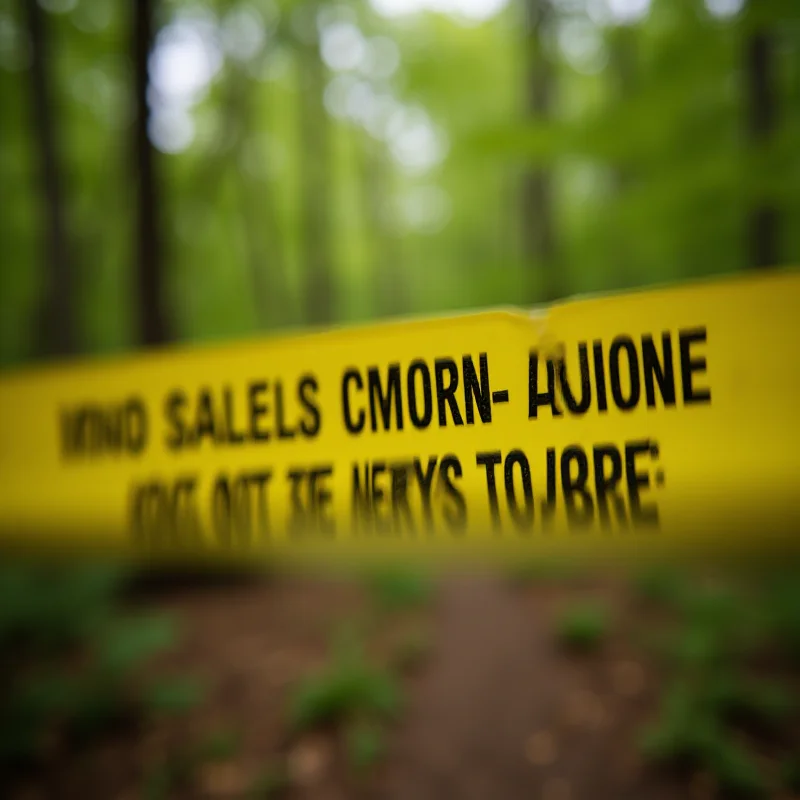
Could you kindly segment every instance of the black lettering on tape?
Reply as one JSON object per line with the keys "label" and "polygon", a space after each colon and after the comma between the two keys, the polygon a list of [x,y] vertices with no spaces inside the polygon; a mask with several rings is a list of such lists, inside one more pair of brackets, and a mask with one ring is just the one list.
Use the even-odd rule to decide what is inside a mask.
{"label": "black lettering on tape", "polygon": [[660,361],[652,336],[648,334],[642,335],[642,358],[647,406],[653,409],[656,405],[656,396],[655,385],[658,384],[658,388],[665,407],[673,407],[676,402],[676,397],[671,338],[669,332],[663,332],[662,337],[662,343],[663,361]]}
{"label": "black lettering on tape", "polygon": [[268,386],[267,381],[257,381],[251,383],[248,388],[248,399],[250,423],[250,437],[252,441],[268,441],[270,438],[270,431],[265,429],[261,425],[261,420],[269,412],[269,408],[261,396],[267,392]]}
{"label": "black lettering on tape", "polygon": [[557,500],[557,468],[556,449],[551,447],[546,449],[546,497],[542,504],[542,510],[543,526],[547,529],[549,521],[551,522],[555,513]]}
{"label": "black lettering on tape", "polygon": [[607,395],[605,375],[605,367],[603,358],[602,343],[600,339],[593,342],[593,355],[595,374],[595,385],[597,393],[597,404],[599,412],[606,412],[608,407],[607,402]]}
{"label": "black lettering on tape", "polygon": [[554,362],[550,359],[546,360],[547,388],[546,392],[540,392],[538,385],[539,360],[537,351],[533,350],[529,355],[529,419],[538,417],[538,407],[549,404],[553,418],[562,416],[562,411],[556,406],[556,372]]}
{"label": "black lettering on tape", "polygon": [[275,385],[274,389],[275,395],[275,414],[279,439],[293,439],[296,433],[295,429],[286,426],[285,419],[285,413],[283,397],[283,385],[279,380]]}
{"label": "black lettering on tape", "polygon": [[300,379],[298,386],[298,398],[305,414],[300,423],[300,429],[306,438],[313,438],[318,435],[321,425],[321,413],[316,397],[319,387],[317,377],[307,374]]}
{"label": "black lettering on tape", "polygon": [[444,492],[450,500],[450,504],[445,505],[442,512],[446,523],[451,532],[458,533],[463,531],[467,524],[467,508],[466,501],[462,492],[456,481],[462,477],[463,471],[459,458],[451,453],[442,457],[440,464],[440,478]]}
{"label": "black lettering on tape", "polygon": [[224,398],[225,430],[226,436],[223,433],[223,439],[226,438],[229,444],[242,444],[245,440],[244,432],[236,430],[235,422],[234,393],[230,387],[225,387],[223,394]]}
{"label": "black lettering on tape", "polygon": [[290,468],[286,474],[291,484],[290,498],[291,508],[291,515],[289,523],[289,532],[294,535],[319,534],[329,536],[335,533],[334,521],[330,516],[330,507],[332,500],[332,494],[325,482],[333,473],[333,465],[324,465],[316,467],[306,467]]}
{"label": "black lettering on tape", "polygon": [[[585,526],[591,523],[594,513],[594,502],[591,494],[586,488],[589,472],[587,456],[583,448],[577,445],[565,447],[561,455],[561,480],[567,514],[570,524],[576,526]],[[577,472],[573,477],[572,470],[573,463],[577,468]]]}
{"label": "black lettering on tape", "polygon": [[[435,376],[439,424],[442,428],[447,426],[447,417],[446,404],[449,408],[454,425],[459,426],[464,424],[455,394],[459,384],[458,369],[456,363],[450,358],[435,360]],[[445,385],[445,372],[448,380]]]}
{"label": "black lettering on tape", "polygon": [[496,466],[502,462],[502,455],[500,451],[476,453],[476,464],[485,468],[487,488],[490,509],[493,525],[497,530],[500,526],[500,520],[498,496],[497,492],[495,470]]}
{"label": "black lettering on tape", "polygon": [[593,449],[593,463],[595,482],[595,491],[601,524],[605,527],[609,527],[611,522],[609,503],[613,504],[617,519],[622,524],[626,523],[625,501],[618,491],[618,487],[623,477],[623,465],[622,456],[618,448],[612,444],[607,445],[596,445]]}
{"label": "black lettering on tape", "polygon": [[655,503],[643,504],[641,500],[641,490],[650,488],[650,477],[649,472],[640,472],[637,468],[636,458],[645,454],[652,456],[653,446],[658,453],[657,444],[647,439],[627,442],[625,446],[625,473],[632,519],[639,523],[658,525],[658,509]]}
{"label": "black lettering on tape", "polygon": [[127,454],[138,455],[146,448],[149,430],[146,404],[138,396],[132,396],[121,402],[104,405],[96,404],[84,404],[72,409],[61,408],[59,417],[61,454],[64,459],[80,457]]}
{"label": "black lettering on tape", "polygon": [[706,327],[699,327],[679,331],[679,338],[683,400],[684,404],[710,403],[711,399],[710,389],[694,387],[694,375],[706,373],[706,361],[705,356],[693,357],[691,351],[692,345],[696,343],[705,343],[707,339]]}
{"label": "black lettering on tape", "polygon": [[[432,420],[433,405],[432,398],[432,389],[430,372],[427,364],[421,360],[415,360],[410,364],[407,375],[407,388],[409,416],[412,424],[419,429],[424,429],[428,427]],[[422,412],[420,412],[417,390],[417,376],[421,377]]]}
{"label": "black lettering on tape", "polygon": [[592,395],[587,346],[585,342],[581,342],[578,347],[580,380],[581,391],[580,400],[577,400],[573,392],[568,379],[565,359],[560,359],[558,365],[558,376],[567,409],[574,414],[584,414],[589,408],[591,403]]}
{"label": "black lettering on tape", "polygon": [[380,410],[380,420],[383,430],[388,431],[392,429],[392,405],[394,405],[395,426],[396,430],[403,430],[403,421],[400,370],[399,364],[393,363],[388,367],[385,393],[381,380],[379,368],[373,367],[368,370],[368,381],[372,432],[378,431],[378,410]]}
{"label": "black lettering on tape", "polygon": [[[617,406],[622,410],[630,410],[636,407],[639,401],[641,390],[638,358],[635,343],[627,336],[618,336],[612,342],[609,353],[609,366],[612,395]],[[629,389],[629,394],[625,398],[622,389],[620,370],[620,354],[624,350],[626,355]]]}
{"label": "black lettering on tape", "polygon": [[195,431],[195,435],[200,443],[205,436],[213,442],[218,444],[220,440],[214,413],[211,390],[204,387],[199,392],[196,412]]}
{"label": "black lettering on tape", "polygon": [[[532,481],[529,462],[524,452],[518,449],[514,449],[508,453],[505,459],[504,470],[506,498],[510,514],[515,525],[519,530],[526,531],[531,528],[534,517],[534,507]],[[518,501],[515,488],[514,475],[514,469],[518,465],[520,473],[524,500],[522,506]]]}
{"label": "black lettering on tape", "polygon": [[344,424],[348,432],[352,434],[357,434],[363,431],[365,424],[366,414],[363,408],[359,409],[354,421],[352,414],[351,401],[351,383],[357,391],[363,391],[363,381],[360,373],[356,370],[351,368],[346,370],[342,379],[342,408]]}
{"label": "black lettering on tape", "polygon": [[437,456],[429,456],[425,469],[423,470],[421,461],[417,458],[414,459],[414,469],[421,493],[423,513],[428,530],[432,529],[433,521],[432,506],[431,501],[433,481],[436,472]]}
{"label": "black lettering on tape", "polygon": [[492,418],[491,409],[491,394],[489,384],[488,361],[486,353],[481,353],[479,359],[480,380],[476,372],[472,357],[468,355],[463,356],[462,362],[464,381],[464,389],[466,412],[466,420],[469,425],[474,424],[474,405],[477,405],[479,416],[482,423],[490,423]]}
{"label": "black lettering on tape", "polygon": [[408,475],[413,465],[409,462],[396,462],[389,465],[391,474],[391,501],[393,518],[395,526],[395,531],[399,532],[404,523],[408,531],[413,532],[414,525],[408,498]]}

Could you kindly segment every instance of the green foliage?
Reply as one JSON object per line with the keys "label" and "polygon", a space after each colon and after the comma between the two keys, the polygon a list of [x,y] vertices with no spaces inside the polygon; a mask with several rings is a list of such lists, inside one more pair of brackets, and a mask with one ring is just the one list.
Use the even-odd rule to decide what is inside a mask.
{"label": "green foliage", "polygon": [[353,716],[382,717],[392,716],[399,708],[400,696],[398,687],[390,674],[367,663],[361,649],[356,643],[339,644],[330,665],[321,674],[310,677],[300,683],[291,697],[289,719],[293,729],[302,730],[314,726],[340,722]]}
{"label": "green foliage", "polygon": [[676,681],[667,692],[658,722],[643,738],[643,750],[651,760],[698,766],[711,770],[727,797],[762,797],[766,791],[766,783],[751,756],[730,738],[708,702],[708,697],[696,688],[682,681]]}
{"label": "green foliage", "polygon": [[[143,782],[143,795],[146,800],[161,800],[173,796],[175,792],[189,784],[196,772],[202,765],[210,762],[225,761],[234,757],[240,749],[240,739],[234,731],[218,730],[207,735],[199,740],[167,753],[164,758],[150,767]],[[253,795],[261,798],[268,795]]]}
{"label": "green foliage", "polygon": [[198,705],[201,701],[204,695],[203,687],[196,681],[185,678],[179,679],[163,680],[147,687],[143,701],[144,706],[149,710],[156,713],[173,713],[186,711]]}
{"label": "green foliage", "polygon": [[346,734],[346,746],[349,763],[357,770],[361,772],[368,770],[382,757],[385,747],[382,731],[374,725],[361,722],[357,722],[348,727]]}
{"label": "green foliage", "polygon": [[138,668],[153,655],[175,643],[175,626],[166,618],[151,616],[134,617],[122,611],[119,601],[126,573],[118,568],[94,565],[74,567],[31,567],[19,564],[6,566],[0,574],[0,635],[8,658],[4,661],[3,674],[7,691],[3,701],[4,724],[0,736],[0,764],[38,760],[48,735],[61,735],[70,741],[91,738],[102,734],[109,726],[154,709],[179,710],[192,700],[186,682],[138,685],[132,680]]}
{"label": "green foliage", "polygon": [[730,583],[683,588],[673,606],[677,614],[677,624],[666,642],[664,652],[669,660],[673,681],[663,699],[656,724],[648,731],[643,743],[645,753],[654,761],[692,765],[709,771],[714,775],[725,797],[761,797],[767,793],[768,783],[751,755],[732,736],[733,725],[757,733],[783,734],[795,714],[795,697],[780,682],[750,677],[748,669],[749,659],[764,643],[763,636],[754,635],[760,625],[774,634],[792,614],[786,611],[792,592],[783,589],[777,576],[767,577],[766,586],[754,593],[752,586],[735,589]]}
{"label": "green foliage", "polygon": [[0,568],[0,646],[30,653],[47,653],[80,643],[108,621],[111,605],[124,584],[126,572],[118,567],[96,564],[69,569],[53,567],[28,568],[13,564]]}
{"label": "green foliage", "polygon": [[404,635],[396,645],[393,653],[392,660],[394,667],[402,672],[415,669],[426,659],[430,652],[431,644],[429,635],[420,628],[415,628]]}
{"label": "green foliage", "polygon": [[800,792],[800,757],[796,756],[785,759],[781,765],[781,783],[788,791],[795,792]]}
{"label": "green foliage", "polygon": [[432,592],[432,585],[429,577],[423,572],[409,568],[390,568],[375,572],[368,578],[368,586],[377,606],[381,611],[394,612],[425,605],[430,599]]}
{"label": "green foliage", "polygon": [[800,663],[800,582],[797,570],[771,576],[762,585],[762,600],[766,613],[764,624],[769,632],[775,639],[781,651],[796,663]]}
{"label": "green foliage", "polygon": [[670,606],[678,602],[686,585],[685,579],[677,569],[661,565],[656,565],[642,571],[634,578],[634,587],[639,597],[653,603]]}
{"label": "green foliage", "polygon": [[279,765],[273,765],[265,767],[255,781],[253,786],[248,794],[249,800],[273,800],[281,795],[289,786],[289,779],[285,769]]}
{"label": "green foliage", "polygon": [[211,761],[224,761],[232,758],[240,751],[241,743],[239,735],[234,730],[217,730],[209,734],[199,742],[194,752],[194,759],[204,762]]}
{"label": "green foliage", "polygon": [[[524,102],[533,41],[522,36],[514,3],[479,25],[464,25],[446,12],[387,20],[364,3],[348,4],[349,18],[369,41],[376,33],[395,42],[400,60],[392,75],[359,74],[364,109],[330,115],[321,102],[338,96],[344,75],[324,69],[320,91],[309,97],[300,82],[319,50],[299,41],[291,4],[277,4],[275,15],[256,3],[266,34],[254,53],[220,53],[219,71],[192,96],[188,112],[197,134],[185,149],[168,146],[160,158],[168,296],[182,299],[169,310],[182,338],[209,339],[308,323],[314,234],[325,233],[325,266],[333,285],[331,317],[340,320],[498,304],[526,304],[541,300],[547,274],[559,273],[561,293],[593,291],[742,269],[749,262],[744,242],[750,208],[760,197],[777,203],[783,219],[792,220],[800,207],[796,63],[797,30],[783,22],[795,12],[791,0],[751,3],[740,13],[715,19],[697,2],[653,4],[635,24],[598,24],[582,3],[553,4],[554,30],[582,30],[587,47],[569,47],[572,36],[550,36],[542,52],[553,76],[551,113],[534,115]],[[79,338],[89,352],[133,347],[135,310],[128,298],[130,251],[132,166],[122,155],[130,118],[129,17],[121,6],[83,2],[46,14],[51,37],[53,131],[62,157],[65,215],[75,270]],[[13,202],[4,206],[0,235],[14,268],[0,271],[0,364],[28,358],[41,294],[42,189],[37,182],[37,133],[31,126],[28,35],[14,5],[1,12],[0,89],[5,123],[0,130],[0,183]],[[776,130],[757,151],[744,134],[743,42],[751,32],[756,5],[763,25],[775,31],[774,86]],[[556,197],[552,254],[530,252],[525,243],[520,181],[535,166],[547,171]],[[444,157],[421,167],[402,161],[401,109],[423,111]],[[203,12],[214,36],[225,40],[230,3],[163,3],[156,24],[170,26],[191,7]],[[784,263],[799,261],[800,232],[786,223],[781,242]],[[315,150],[304,143],[308,132],[324,131],[332,147]],[[308,218],[323,220],[320,231],[308,231]]]}
{"label": "green foliage", "polygon": [[557,624],[557,637],[562,646],[572,650],[581,651],[587,651],[595,649],[602,641],[608,630],[608,617],[604,607],[590,601],[574,605],[561,614]]}
{"label": "green foliage", "polygon": [[779,683],[767,681],[758,681],[727,672],[719,672],[710,684],[708,690],[710,704],[723,718],[762,725],[774,725],[788,718],[792,711],[794,703],[791,694]]}

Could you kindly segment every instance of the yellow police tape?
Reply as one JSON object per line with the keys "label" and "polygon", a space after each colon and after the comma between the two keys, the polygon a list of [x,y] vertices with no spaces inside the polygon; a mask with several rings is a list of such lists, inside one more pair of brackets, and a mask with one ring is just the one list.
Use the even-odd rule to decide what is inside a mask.
{"label": "yellow police tape", "polygon": [[24,370],[0,379],[0,542],[63,548],[92,547],[152,557],[309,559],[362,556],[490,554],[654,554],[792,547],[799,534],[800,272],[791,271],[566,302],[540,311],[502,310],[429,320],[406,321],[213,347],[168,349],[111,360]]}

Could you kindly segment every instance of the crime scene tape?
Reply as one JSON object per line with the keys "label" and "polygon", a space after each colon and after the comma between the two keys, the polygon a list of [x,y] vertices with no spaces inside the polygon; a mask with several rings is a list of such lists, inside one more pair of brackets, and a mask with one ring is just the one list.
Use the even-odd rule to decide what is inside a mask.
{"label": "crime scene tape", "polygon": [[475,553],[552,554],[630,553],[638,558],[648,554],[792,547],[800,531],[800,443],[797,421],[800,404],[800,272],[782,271],[611,296],[577,299],[536,311],[499,310],[435,319],[396,322],[202,348],[168,348],[107,361],[85,361],[23,370],[0,378],[0,545],[106,550],[151,558],[288,559]]}

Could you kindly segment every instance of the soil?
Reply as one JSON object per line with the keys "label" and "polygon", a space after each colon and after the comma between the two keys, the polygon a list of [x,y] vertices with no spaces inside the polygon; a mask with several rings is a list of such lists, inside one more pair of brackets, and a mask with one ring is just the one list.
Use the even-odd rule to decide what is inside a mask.
{"label": "soil", "polygon": [[[358,777],[346,764],[341,731],[327,730],[297,736],[286,725],[286,703],[292,684],[324,666],[335,627],[349,620],[364,620],[367,602],[361,589],[348,583],[292,578],[214,586],[199,585],[165,593],[151,588],[138,603],[171,613],[182,620],[185,631],[179,646],[151,667],[158,674],[189,674],[205,681],[205,702],[187,714],[116,733],[83,751],[66,742],[55,743],[43,769],[8,788],[15,798],[138,798],[161,764],[174,761],[190,744],[219,731],[233,732],[239,744],[232,759],[199,767],[170,798],[244,798],[266,769],[289,770],[289,784],[276,796],[298,800],[463,798],[467,800],[566,800],[714,798],[714,787],[700,775],[690,784],[645,768],[637,757],[636,739],[654,705],[659,677],[637,646],[635,631],[641,629],[641,613],[623,583],[612,580],[580,584],[515,586],[496,576],[454,576],[442,582],[429,608],[401,616],[374,631],[374,657],[386,660],[392,635],[406,626],[426,626],[431,648],[421,666],[404,678],[405,704],[396,724],[390,728],[386,756],[368,777]],[[553,639],[554,617],[565,603],[584,593],[613,611],[614,624],[599,650],[587,655],[565,653]]]}

